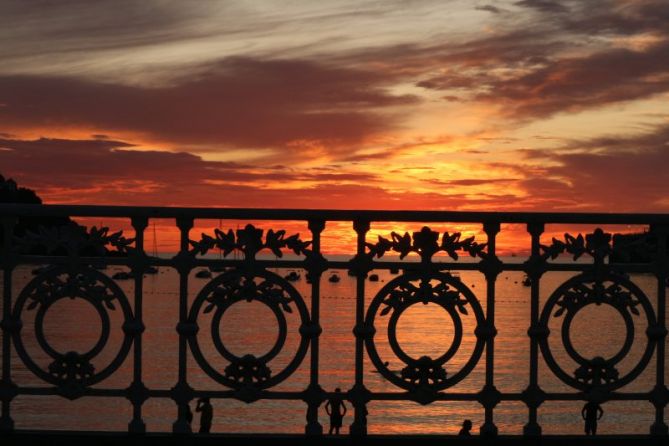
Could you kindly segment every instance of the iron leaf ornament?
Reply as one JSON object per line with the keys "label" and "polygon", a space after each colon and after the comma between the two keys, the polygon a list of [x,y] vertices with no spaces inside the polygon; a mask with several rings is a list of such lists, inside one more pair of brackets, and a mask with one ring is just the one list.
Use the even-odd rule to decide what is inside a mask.
{"label": "iron leaf ornament", "polygon": [[603,261],[603,259],[611,254],[612,250],[611,243],[612,235],[603,231],[601,228],[597,228],[594,232],[586,235],[580,234],[574,236],[568,233],[564,233],[564,241],[553,237],[551,245],[540,245],[540,249],[543,251],[542,260],[555,260],[560,254],[567,253],[573,256],[573,260],[577,260],[586,253],[598,261]]}
{"label": "iron leaf ornament", "polygon": [[136,239],[123,237],[123,231],[110,233],[110,228],[93,226],[89,229],[82,226],[72,224],[60,226],[41,226],[35,231],[28,231],[24,236],[15,238],[15,244],[20,252],[53,255],[75,255],[93,257],[102,257],[109,254],[124,255],[131,254],[134,250],[133,244]]}
{"label": "iron leaf ornament", "polygon": [[460,251],[467,253],[472,257],[484,258],[487,243],[477,243],[474,236],[462,239],[462,234],[458,232],[452,233],[444,232],[439,242],[439,232],[432,230],[425,225],[421,230],[413,233],[406,232],[402,235],[392,231],[390,240],[379,235],[376,244],[366,243],[367,255],[371,258],[380,258],[390,251],[399,252],[399,258],[404,259],[409,253],[416,253],[423,259],[428,261],[439,252],[445,252],[454,260],[458,260]]}
{"label": "iron leaf ornament", "polygon": [[279,258],[283,257],[283,250],[288,249],[296,255],[304,255],[309,258],[314,252],[308,248],[313,242],[301,240],[298,233],[287,237],[285,229],[276,231],[269,229],[263,239],[264,230],[257,228],[251,224],[247,224],[244,228],[234,231],[230,229],[226,232],[215,228],[213,237],[202,232],[200,241],[189,240],[189,244],[193,247],[190,251],[191,255],[203,255],[215,248],[221,249],[222,256],[226,257],[235,250],[242,252],[247,259],[253,259],[261,250],[268,249]]}

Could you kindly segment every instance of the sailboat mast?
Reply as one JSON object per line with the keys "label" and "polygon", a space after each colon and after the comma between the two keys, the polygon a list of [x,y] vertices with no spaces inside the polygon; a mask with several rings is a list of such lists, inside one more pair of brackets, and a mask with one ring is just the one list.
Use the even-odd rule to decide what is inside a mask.
{"label": "sailboat mast", "polygon": [[155,221],[152,222],[153,239],[153,243],[152,250],[153,250],[152,254],[153,258],[158,256],[157,235]]}

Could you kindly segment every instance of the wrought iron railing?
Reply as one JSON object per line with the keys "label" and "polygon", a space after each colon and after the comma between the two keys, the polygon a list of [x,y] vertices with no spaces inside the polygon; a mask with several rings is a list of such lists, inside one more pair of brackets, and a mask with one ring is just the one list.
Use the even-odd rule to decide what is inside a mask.
{"label": "wrought iron railing", "polygon": [[[322,435],[317,412],[328,399],[344,398],[354,409],[351,435],[367,435],[368,403],[379,400],[411,400],[426,405],[436,401],[470,401],[479,403],[485,415],[480,434],[496,435],[495,408],[502,401],[524,402],[528,412],[524,435],[542,435],[537,413],[545,401],[589,401],[595,404],[616,400],[651,402],[655,420],[648,428],[652,435],[667,436],[665,414],[669,393],[665,382],[667,251],[669,215],[373,211],[153,208],[98,206],[46,206],[1,204],[3,281],[1,414],[0,430],[13,431],[12,402],[19,395],[58,395],[72,400],[89,396],[127,398],[134,409],[128,432],[144,433],[143,406],[149,398],[171,398],[176,408],[173,432],[190,433],[188,404],[195,398],[238,399],[249,403],[262,399],[296,400],[304,402],[307,435]],[[153,267],[172,268],[178,272],[178,380],[170,389],[150,389],[143,382],[143,273]],[[355,385],[340,394],[320,386],[321,282],[329,269],[347,269],[355,278]],[[525,272],[529,283],[530,309],[525,342],[529,349],[528,387],[520,393],[500,392],[495,385],[495,280],[505,271]],[[280,333],[273,348],[263,356],[233,354],[225,345],[217,328],[229,307],[242,300],[256,301],[268,307],[276,318]],[[43,329],[44,317],[54,303],[65,298],[81,298],[92,304],[103,324],[99,341],[88,352],[60,352],[46,340]],[[455,338],[441,357],[411,357],[397,340],[397,321],[403,312],[418,302],[438,304],[452,318]],[[591,303],[609,306],[622,316],[627,332],[622,349],[612,357],[583,357],[572,344],[569,327],[579,311]],[[541,238],[546,224],[646,225],[656,243],[652,262],[615,264],[608,261],[612,251],[611,235],[600,229],[543,244]],[[331,260],[321,253],[321,235],[328,222],[349,222],[358,238],[350,260]],[[144,240],[148,224],[155,219],[172,219],[180,235],[178,254],[169,258],[147,255]],[[36,230],[35,223],[46,217],[126,218],[134,229],[133,237],[99,228],[83,231],[72,226],[45,226]],[[524,225],[530,237],[529,255],[521,261],[504,261],[497,255],[496,240],[502,224]],[[225,221],[269,221],[275,228],[264,233],[251,224],[236,230],[218,230],[194,240],[191,231],[196,219],[221,219]],[[110,336],[109,314],[119,310],[123,318],[121,347],[104,368],[95,362]],[[472,355],[458,367],[449,362],[463,341],[463,314],[469,314],[475,322]],[[131,269],[135,295],[131,300],[106,272],[95,269],[102,265],[123,265]],[[371,271],[400,269],[404,272],[384,285],[368,305],[365,283]],[[308,273],[310,296],[303,296],[287,281],[269,268],[302,268]],[[190,386],[187,365],[189,354],[207,375],[221,385],[219,390],[201,390]],[[195,267],[218,267],[220,271],[196,296],[188,296],[188,282]],[[381,222],[403,222],[415,225],[415,231],[402,234],[393,232],[372,242],[366,237],[372,225]],[[544,273],[563,270],[574,274],[541,303],[539,291]],[[33,359],[25,348],[24,319],[32,312],[35,342],[50,361],[46,366]],[[380,375],[398,390],[378,392],[368,389],[363,371],[366,354]],[[485,382],[477,392],[448,392],[480,363],[484,369]],[[485,238],[479,240],[452,232],[438,233],[423,224],[441,225],[480,224]],[[18,266],[49,264],[17,293],[13,295],[13,273]],[[301,391],[273,390],[296,371],[304,361],[309,371],[308,385]],[[280,371],[268,366],[282,349],[290,332],[299,336],[295,355]],[[125,389],[95,387],[130,361],[133,379]],[[625,273],[651,273],[657,282],[657,295],[651,300]],[[540,361],[572,392],[550,392],[541,387]],[[378,331],[387,331],[389,347],[402,367],[393,371],[378,353]],[[654,387],[647,392],[625,392],[625,387],[654,365]],[[460,271],[478,271],[485,277],[486,289],[475,292],[453,273]],[[282,221],[304,221],[310,232],[309,241],[281,230]],[[26,369],[44,384],[40,386],[18,386],[12,377],[17,366]],[[213,366],[199,342],[209,336],[226,367]],[[559,340],[567,356],[579,366],[567,371],[548,340]],[[618,368],[636,342],[641,342],[639,359],[626,370]],[[210,332],[197,321],[210,312],[213,321]],[[296,315],[299,327],[288,327],[285,313]],[[589,259],[581,262],[564,261],[563,254]],[[406,262],[404,256],[415,253],[420,261]],[[643,336],[634,336],[638,324],[646,329]],[[213,250],[222,252],[219,258],[204,255]],[[477,262],[461,262],[461,255],[472,257]],[[257,255],[266,249],[275,259]],[[16,230],[29,220],[31,229]],[[284,252],[292,252],[293,258],[282,258]],[[389,253],[400,256],[386,261]],[[562,324],[551,331],[552,323]]]}

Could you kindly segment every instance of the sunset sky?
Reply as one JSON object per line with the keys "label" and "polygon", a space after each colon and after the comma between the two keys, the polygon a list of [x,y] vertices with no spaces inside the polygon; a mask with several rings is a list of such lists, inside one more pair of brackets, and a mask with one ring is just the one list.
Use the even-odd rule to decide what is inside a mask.
{"label": "sunset sky", "polygon": [[0,11],[0,173],[36,191],[49,203],[318,208],[668,212],[669,206],[669,5],[666,0],[379,1],[87,1],[31,2],[3,0]]}

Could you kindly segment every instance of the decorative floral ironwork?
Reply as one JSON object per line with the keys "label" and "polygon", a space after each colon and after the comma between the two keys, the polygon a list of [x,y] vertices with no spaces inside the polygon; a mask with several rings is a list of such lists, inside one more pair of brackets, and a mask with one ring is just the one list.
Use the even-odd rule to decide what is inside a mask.
{"label": "decorative floral ironwork", "polygon": [[[127,255],[135,249],[132,245],[136,239],[123,237],[123,230],[111,233],[108,227],[99,227],[94,226],[89,229],[76,224],[69,224],[60,226],[40,226],[37,231],[28,230],[24,236],[15,238],[15,244],[19,252],[23,252],[31,254],[62,255],[75,255],[93,257],[99,257],[109,255]],[[111,251],[110,247],[116,249]]]}
{"label": "decorative floral ironwork", "polygon": [[69,298],[73,299],[78,296],[87,296],[89,299],[103,303],[110,310],[115,310],[116,308],[113,301],[117,299],[115,292],[104,283],[100,281],[100,278],[84,272],[72,274],[47,274],[42,280],[37,282],[27,295],[30,302],[26,307],[26,311],[31,311],[40,306],[45,305],[50,305],[57,300],[64,298]]}
{"label": "decorative floral ironwork", "polygon": [[[111,326],[109,312],[120,309],[123,320],[123,328],[132,326],[134,319],[130,305],[124,293],[112,279],[89,267],[72,270],[68,267],[54,266],[44,271],[27,284],[19,295],[13,310],[12,319],[20,324],[25,314],[34,313],[35,341],[52,361],[45,369],[33,360],[24,346],[22,333],[18,332],[13,338],[18,355],[24,363],[35,375],[48,382],[57,386],[62,394],[72,398],[81,397],[83,389],[101,381],[118,369],[129,352],[132,337],[126,330],[117,355],[105,366],[97,369],[92,362],[106,347],[110,336]],[[64,353],[57,350],[50,344],[44,333],[44,317],[55,303],[65,299],[70,300],[79,299],[91,304],[99,316],[101,323],[100,337],[92,348],[87,352],[69,351]]]}
{"label": "decorative floral ironwork", "polygon": [[586,363],[581,365],[575,370],[574,375],[577,381],[581,382],[590,386],[599,386],[603,384],[609,385],[615,383],[619,378],[619,373],[615,366],[611,364],[602,357],[596,357]]}
{"label": "decorative floral ironwork", "polygon": [[225,368],[225,376],[230,379],[236,382],[246,384],[259,384],[268,380],[271,376],[271,369],[267,366],[265,362],[261,361],[253,355],[248,354],[234,361]]}
{"label": "decorative floral ironwork", "polygon": [[[445,305],[451,307],[456,307],[461,314],[466,315],[468,314],[466,307],[468,303],[467,299],[462,297],[460,292],[445,280],[440,280],[434,285],[430,277],[425,277],[420,279],[418,286],[409,281],[403,283],[399,283],[396,288],[392,289],[382,301],[385,306],[379,313],[380,316],[385,316],[391,311],[398,310],[402,310],[412,304],[419,302],[426,304],[430,302],[440,302]],[[448,280],[452,279],[449,273],[445,273]]]}
{"label": "decorative floral ironwork", "polygon": [[561,254],[566,252],[572,255],[574,260],[576,260],[586,253],[598,261],[602,260],[612,252],[611,241],[612,235],[603,231],[598,227],[594,232],[586,235],[578,234],[576,237],[568,233],[564,233],[564,241],[554,238],[550,246],[542,245],[539,246],[543,253],[541,257],[545,260],[550,259],[554,260]]}
{"label": "decorative floral ironwork", "polygon": [[204,314],[211,312],[216,307],[226,307],[235,302],[243,300],[250,302],[255,299],[265,301],[271,306],[280,306],[282,310],[288,313],[293,313],[290,304],[293,300],[292,296],[283,288],[277,283],[266,281],[256,282],[255,277],[249,276],[229,275],[225,275],[222,280],[205,299],[209,303],[203,310]]}
{"label": "decorative floral ironwork", "polygon": [[[369,307],[364,326],[369,328],[362,331],[370,358],[377,369],[384,377],[396,385],[416,393],[416,397],[423,401],[429,401],[429,394],[453,386],[469,374],[480,358],[485,341],[484,331],[478,329],[486,324],[481,306],[471,290],[458,279],[447,273],[437,272],[412,272],[398,277],[391,281],[378,292]],[[409,307],[420,304],[432,303],[438,305],[448,313],[453,322],[454,334],[452,343],[442,355],[436,358],[425,356],[413,358],[403,350],[397,339],[397,324],[400,317]],[[458,352],[463,336],[463,323],[460,315],[469,315],[471,311],[476,320],[477,328],[473,330],[476,336],[476,343],[470,359],[455,373],[447,375],[444,365]],[[388,341],[392,351],[398,359],[405,364],[399,375],[388,368],[388,362],[381,359],[378,353],[374,339],[375,330],[374,325],[377,315],[380,317],[389,316],[387,324]]]}
{"label": "decorative floral ironwork", "polygon": [[600,281],[595,281],[590,286],[586,283],[578,283],[564,292],[554,304],[558,309],[554,312],[554,317],[561,317],[565,312],[574,313],[590,303],[599,304],[608,304],[619,310],[625,310],[636,316],[641,315],[637,307],[641,303],[640,299],[629,290],[616,281],[604,283]]}
{"label": "decorative floral ironwork", "polygon": [[[140,318],[134,318],[124,293],[102,273],[88,270],[87,265],[126,264],[136,273],[150,265],[172,267],[185,276],[195,266],[213,266],[216,262],[195,259],[217,247],[229,259],[231,252],[242,252],[247,262],[223,262],[217,267],[239,266],[224,272],[192,300],[183,280],[178,292],[182,308],[191,305],[186,318],[182,312],[176,327],[182,342],[184,337],[204,372],[233,391],[194,390],[185,375],[166,393],[179,407],[175,432],[188,432],[188,402],[199,396],[234,398],[247,402],[277,397],[307,402],[307,434],[320,434],[319,409],[330,394],[321,388],[324,345],[317,342],[322,328],[309,317],[324,316],[328,305],[319,276],[328,269],[350,268],[357,278],[355,294],[356,320],[353,335],[363,342],[381,378],[406,391],[392,394],[366,388],[367,378],[342,393],[355,411],[350,434],[366,435],[369,402],[391,398],[428,404],[436,400],[465,399],[478,402],[487,411],[481,433],[495,435],[494,410],[502,399],[526,403],[530,416],[523,433],[540,436],[540,405],[546,401],[582,398],[600,404],[617,396],[643,403],[655,413],[649,433],[666,437],[667,423],[661,416],[669,397],[663,373],[649,373],[649,364],[666,362],[665,349],[657,346],[667,340],[666,306],[661,303],[666,275],[662,267],[664,242],[669,235],[669,219],[660,215],[482,213],[268,210],[109,209],[96,206],[94,213],[125,215],[139,233],[146,230],[148,219],[176,219],[182,235],[191,230],[193,220],[219,218],[307,221],[314,238],[314,245],[284,231],[262,230],[250,225],[240,230],[213,231],[172,259],[147,259],[142,256],[129,262],[87,257],[133,255],[137,242],[107,228],[67,228],[68,215],[94,212],[84,207],[44,207],[1,205],[4,241],[0,262],[5,270],[5,314],[1,324],[4,339],[14,343],[15,349],[4,348],[4,364],[12,362],[11,373],[0,381],[0,398],[3,404],[0,430],[12,433],[14,426],[16,396],[31,394],[58,395],[72,399],[87,395],[127,397],[134,409],[129,431],[140,433],[145,430],[142,407],[151,393],[141,380],[146,350],[137,349],[133,383],[125,390],[98,387],[98,383],[117,371],[144,327]],[[521,393],[501,393],[493,386],[499,369],[486,367],[486,384],[478,391],[459,394],[438,393],[464,380],[480,360],[484,346],[495,336],[495,306],[486,306],[491,318],[487,321],[473,292],[445,271],[479,271],[491,304],[499,293],[497,275],[504,271],[524,271],[532,281],[532,310],[545,301],[538,292],[546,288],[545,272],[580,274],[561,285],[545,302],[539,320],[528,321],[531,346],[539,346],[550,372],[579,393],[543,389],[544,375],[537,355],[532,355],[527,389]],[[417,232],[388,232],[347,262],[322,257],[316,248],[325,222],[340,221],[352,223],[358,237],[367,234],[370,222],[386,222],[390,220],[444,222],[453,215],[453,220],[481,222],[491,244],[480,244],[459,233],[439,233],[417,225]],[[221,317],[230,306],[250,300],[269,307],[278,322],[279,334],[269,353],[232,355],[221,342]],[[393,328],[405,310],[423,303],[438,305],[453,319],[453,343],[443,355],[409,357],[398,343]],[[54,316],[51,307],[69,300],[87,301],[102,318],[101,337],[89,352],[54,351],[40,322]],[[627,329],[624,345],[609,357],[598,351],[585,358],[573,346],[569,327],[582,309],[605,305],[620,314]],[[533,255],[522,265],[489,254],[501,224],[503,228],[523,223],[532,237]],[[644,224],[650,232],[617,241],[602,229],[559,236],[536,249],[545,226],[578,220],[592,225]],[[312,283],[310,309],[292,285],[262,267],[296,267],[296,262],[252,261],[261,252],[283,257],[292,253],[305,257],[301,265]],[[393,277],[370,303],[364,278],[379,264],[373,260],[392,254],[404,259],[412,253],[423,261],[401,265],[395,261],[382,267],[395,276],[403,266],[405,275]],[[305,357],[309,342],[314,346],[308,387],[303,391],[266,393],[294,373]],[[43,267],[17,297],[13,288],[23,286],[24,272],[36,265],[33,255],[72,256],[55,262],[62,266]],[[648,274],[643,282],[656,281],[657,298],[652,302],[631,280],[613,272],[628,263],[633,274]],[[222,353],[213,366],[204,365],[196,339],[210,336],[202,314],[207,314],[215,349],[202,349],[211,354]],[[476,343],[471,356],[460,361],[461,326],[475,322]],[[115,324],[121,320],[125,336],[116,356],[107,347],[110,330],[104,327],[113,315]],[[373,342],[380,340],[386,322],[390,349],[401,359],[387,363],[379,359]],[[287,325],[298,339],[294,358],[283,349]],[[25,386],[12,382],[27,371],[49,385]],[[433,259],[456,260],[469,255],[483,259],[476,265],[431,263]],[[137,310],[147,312],[149,301],[140,299],[142,276],[137,274]],[[643,384],[648,391],[613,394],[633,382]],[[488,343],[487,364],[496,364],[499,344]],[[560,257],[590,261],[567,266],[549,262]],[[365,361],[356,361],[356,374],[365,374]],[[181,349],[178,360],[181,367],[189,357]],[[552,350],[563,346],[565,351],[553,356]],[[102,357],[111,359],[110,365],[101,364]],[[367,303],[369,308],[364,318],[361,311]]]}
{"label": "decorative floral ironwork", "polygon": [[[266,270],[251,272],[239,269],[227,270],[207,284],[196,297],[188,318],[188,323],[196,327],[199,314],[211,313],[211,336],[215,347],[219,354],[230,363],[222,374],[211,365],[200,348],[198,337],[199,332],[195,330],[188,334],[188,341],[196,361],[209,376],[220,383],[236,389],[250,386],[260,389],[272,387],[285,379],[294,372],[305,356],[308,345],[308,330],[302,329],[310,326],[309,314],[303,299],[291,284],[279,276]],[[257,357],[250,354],[236,355],[227,348],[222,340],[219,327],[224,314],[231,306],[244,301],[249,302],[254,301],[266,305],[272,312],[276,318],[279,331],[275,344],[267,353]],[[288,323],[285,314],[296,314],[301,323],[299,331],[301,339],[294,358],[284,369],[273,375],[268,365],[282,350],[286,342],[288,330]]]}
{"label": "decorative floral ironwork", "polygon": [[[653,309],[648,299],[640,289],[622,275],[608,272],[599,274],[591,273],[584,273],[570,279],[564,283],[550,296],[545,305],[539,321],[537,333],[544,333],[538,341],[549,368],[565,383],[581,390],[600,388],[610,391],[621,387],[634,379],[644,370],[652,355],[655,341],[648,338],[643,356],[632,369],[622,375],[617,366],[630,352],[635,339],[635,323],[633,318],[644,314],[648,329],[655,326],[655,317]],[[589,359],[581,355],[574,347],[571,340],[571,325],[577,313],[584,308],[593,305],[606,305],[617,311],[622,317],[625,324],[626,333],[625,340],[619,351],[609,358],[598,356]],[[561,332],[561,339],[565,352],[578,366],[572,374],[567,373],[553,355],[548,339],[550,335],[549,320],[562,317]],[[603,252],[600,244],[591,248]],[[598,237],[599,242],[607,239],[604,237]]]}
{"label": "decorative floral ironwork", "polygon": [[446,231],[441,238],[441,242],[439,242],[439,233],[426,226],[419,231],[411,234],[405,232],[403,236],[395,232],[391,232],[391,240],[378,235],[378,240],[375,244],[369,243],[365,243],[367,250],[367,256],[381,258],[389,251],[393,251],[398,253],[401,260],[412,252],[420,255],[422,259],[429,260],[437,253],[442,251],[448,254],[453,260],[457,260],[459,256],[458,252],[465,252],[474,257],[485,257],[485,253],[486,243],[480,244],[476,242],[474,236],[463,239],[461,239],[461,232],[450,234]]}
{"label": "decorative floral ironwork", "polygon": [[214,237],[202,232],[200,241],[189,240],[192,255],[203,255],[212,249],[217,248],[221,250],[222,255],[226,257],[235,250],[242,252],[247,259],[253,258],[264,249],[268,249],[279,258],[283,257],[283,249],[290,249],[295,255],[313,256],[313,251],[308,248],[312,242],[300,240],[299,233],[286,237],[286,230],[273,231],[275,230],[269,229],[263,241],[263,230],[249,224],[243,228],[235,231],[231,229],[225,232],[218,229],[214,229]]}
{"label": "decorative floral ironwork", "polygon": [[69,352],[55,359],[48,367],[49,374],[60,381],[83,383],[92,378],[95,372],[95,367],[90,363],[88,359],[76,352]]}
{"label": "decorative floral ironwork", "polygon": [[447,377],[446,371],[442,365],[437,363],[429,356],[422,356],[416,361],[408,365],[401,370],[401,378],[405,381],[416,387],[436,387],[441,386],[446,381]]}

